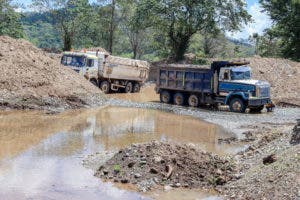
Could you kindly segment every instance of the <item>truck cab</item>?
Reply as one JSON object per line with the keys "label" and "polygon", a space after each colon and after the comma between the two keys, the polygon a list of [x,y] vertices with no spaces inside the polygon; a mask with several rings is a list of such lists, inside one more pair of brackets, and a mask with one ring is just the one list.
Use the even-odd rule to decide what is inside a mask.
{"label": "truck cab", "polygon": [[271,103],[270,96],[270,85],[267,81],[255,80],[251,78],[251,68],[245,64],[241,66],[231,66],[220,68],[219,77],[218,91],[218,95],[225,98],[224,103],[229,106],[231,111],[236,112],[245,112],[246,108],[250,108],[250,111],[257,112],[261,111],[264,107],[264,105]]}
{"label": "truck cab", "polygon": [[98,86],[97,80],[98,78],[98,72],[102,65],[101,64],[105,58],[101,58],[101,56],[97,56],[92,54],[79,52],[64,52],[64,53],[61,59],[61,64],[70,68],[82,75],[88,80],[95,85]]}

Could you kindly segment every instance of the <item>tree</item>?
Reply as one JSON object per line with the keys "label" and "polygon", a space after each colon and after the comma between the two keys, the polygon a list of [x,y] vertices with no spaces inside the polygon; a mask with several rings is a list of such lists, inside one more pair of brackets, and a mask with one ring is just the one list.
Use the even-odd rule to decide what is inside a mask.
{"label": "tree", "polygon": [[0,35],[7,35],[16,38],[20,38],[24,37],[23,29],[22,25],[20,21],[20,17],[21,17],[19,13],[15,11],[16,8],[17,7],[12,5],[12,1],[10,0],[0,0],[0,11],[1,9],[0,16]]}
{"label": "tree", "polygon": [[86,25],[90,22],[89,17],[91,9],[90,5],[88,0],[34,0],[33,6],[40,7],[41,11],[50,11],[53,20],[61,35],[63,42],[63,50],[66,51],[71,50],[72,46],[73,46],[75,37],[78,36],[78,31],[79,33],[81,29],[89,27]]}
{"label": "tree", "polygon": [[282,41],[282,48],[283,48],[282,52],[284,57],[293,59],[299,61],[300,59],[300,25],[299,27],[300,21],[300,0],[259,0],[265,12],[267,12],[275,23],[276,32]]}
{"label": "tree", "polygon": [[204,0],[175,0],[171,1],[161,0],[141,0],[139,2],[137,14],[142,17],[142,19],[147,26],[155,26],[163,30],[168,34],[169,44],[172,50],[172,54],[176,61],[182,60],[187,49],[188,48],[191,37],[198,31],[214,32],[218,27],[224,30],[238,30],[243,22],[246,23],[250,20],[250,16],[245,9],[245,4],[243,0],[228,0],[224,1],[216,0],[212,0],[208,1]]}

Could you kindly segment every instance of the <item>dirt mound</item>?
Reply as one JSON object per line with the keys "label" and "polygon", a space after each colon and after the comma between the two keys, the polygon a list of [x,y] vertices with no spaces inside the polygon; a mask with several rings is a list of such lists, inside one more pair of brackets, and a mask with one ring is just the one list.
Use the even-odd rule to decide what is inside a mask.
{"label": "dirt mound", "polygon": [[82,77],[72,70],[65,67],[61,66],[57,59],[51,58],[43,51],[37,48],[30,43],[21,39],[17,40],[6,36],[0,36],[0,43],[0,106],[19,108],[34,108],[53,107],[72,108],[87,105],[102,99],[102,95],[98,89],[88,82]]}
{"label": "dirt mound", "polygon": [[213,154],[201,151],[190,145],[183,145],[159,142],[152,142],[150,143],[133,145],[127,148],[121,150],[117,153],[109,160],[105,164],[99,168],[95,175],[98,177],[110,180],[116,182],[137,184],[138,188],[142,191],[147,191],[156,185],[176,187],[182,187],[195,188],[199,187],[206,188],[210,188],[219,185],[223,185],[228,181],[234,179],[235,169],[235,165],[230,161]]}
{"label": "dirt mound", "polygon": [[250,65],[252,69],[253,79],[266,80],[271,84],[271,92],[272,98],[276,103],[281,104],[285,104],[289,106],[292,105],[300,106],[300,81],[299,77],[300,73],[300,63],[284,59],[254,57],[245,59],[250,61]]}

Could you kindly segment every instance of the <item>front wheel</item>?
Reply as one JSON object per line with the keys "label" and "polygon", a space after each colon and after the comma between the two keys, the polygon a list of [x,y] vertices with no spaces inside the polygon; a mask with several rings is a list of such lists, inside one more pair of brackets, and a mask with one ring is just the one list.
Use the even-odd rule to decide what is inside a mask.
{"label": "front wheel", "polygon": [[231,112],[244,113],[246,110],[246,106],[243,100],[239,98],[234,98],[230,101],[229,108],[230,106],[230,110]]}

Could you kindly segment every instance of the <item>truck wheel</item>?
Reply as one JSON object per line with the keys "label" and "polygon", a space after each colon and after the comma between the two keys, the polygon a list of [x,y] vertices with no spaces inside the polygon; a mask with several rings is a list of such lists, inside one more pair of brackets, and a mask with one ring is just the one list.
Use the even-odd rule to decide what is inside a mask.
{"label": "truck wheel", "polygon": [[139,93],[140,91],[140,84],[139,83],[135,83],[133,89],[134,94],[135,93]]}
{"label": "truck wheel", "polygon": [[133,84],[130,82],[129,81],[126,85],[125,89],[125,93],[131,93],[133,90]]}
{"label": "truck wheel", "polygon": [[162,91],[160,94],[160,101],[163,103],[170,103],[171,101],[171,97],[172,99],[171,94],[169,91]]}
{"label": "truck wheel", "polygon": [[94,79],[90,80],[90,81],[94,86],[99,87],[98,82]]}
{"label": "truck wheel", "polygon": [[264,108],[264,106],[260,106],[258,107],[250,108],[250,112],[253,113],[260,113]]}
{"label": "truck wheel", "polygon": [[190,95],[189,100],[188,98],[188,102],[189,106],[194,107],[198,107],[199,105],[199,98],[195,95]]}
{"label": "truck wheel", "polygon": [[233,98],[230,102],[229,108],[230,106],[230,111],[233,112],[244,113],[246,109],[246,106],[243,100],[239,98]]}
{"label": "truck wheel", "polygon": [[181,93],[176,93],[174,96],[174,104],[177,105],[182,106],[184,103],[184,95]]}
{"label": "truck wheel", "polygon": [[110,85],[108,81],[103,81],[102,83],[101,81],[100,88],[105,94],[108,94],[110,91]]}

